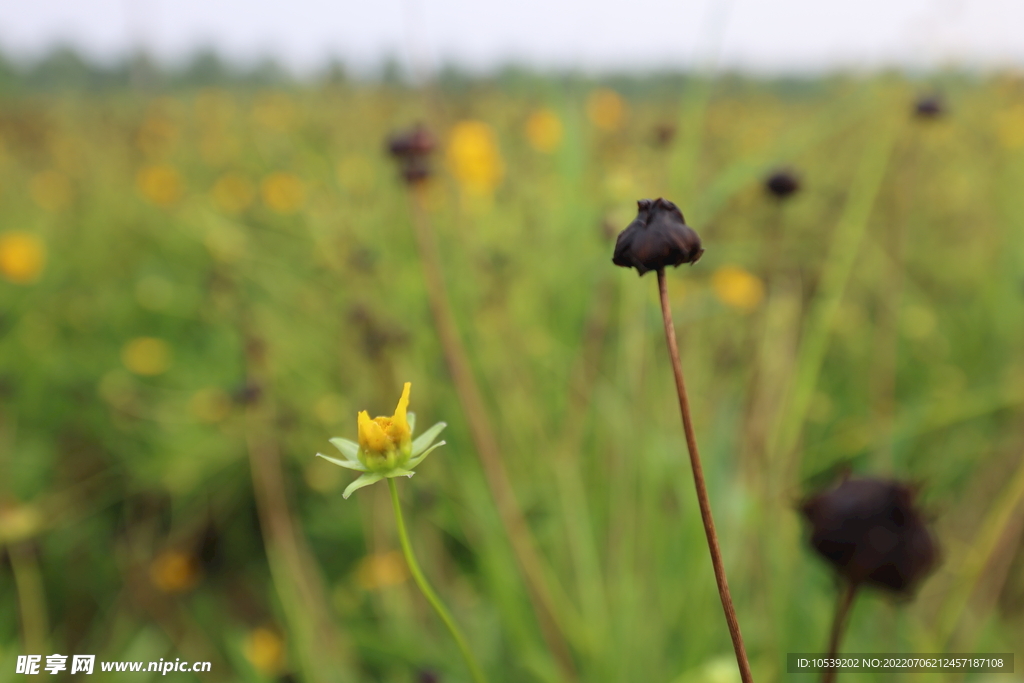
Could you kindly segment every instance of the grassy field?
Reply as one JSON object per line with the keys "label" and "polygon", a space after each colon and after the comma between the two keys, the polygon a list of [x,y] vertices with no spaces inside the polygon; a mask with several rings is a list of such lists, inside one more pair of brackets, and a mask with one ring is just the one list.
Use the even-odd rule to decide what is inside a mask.
{"label": "grassy field", "polygon": [[[611,265],[614,238],[635,216],[637,198],[675,200],[707,248],[700,263],[668,272],[683,363],[730,583],[757,681],[784,681],[786,652],[824,652],[836,594],[835,579],[806,545],[796,503],[840,470],[916,481],[943,548],[943,563],[911,602],[865,593],[853,609],[846,652],[1012,652],[1024,637],[1024,79],[951,79],[943,86],[947,115],[926,121],[911,114],[922,85],[881,76],[836,79],[803,89],[729,80],[634,91],[540,79],[518,87],[475,84],[423,93],[376,85],[17,95],[0,103],[0,681],[13,680],[17,654],[96,654],[99,660],[210,660],[202,681],[382,681],[469,681],[454,644],[407,575],[384,483],[341,497],[355,474],[315,458],[335,435],[356,439],[356,411],[389,416],[406,380],[421,427],[445,419],[447,444],[398,486],[424,571],[449,605],[492,682],[556,681],[682,683],[738,681],[694,494],[653,279]],[[433,177],[413,199],[383,149],[387,135],[420,119],[439,136]],[[780,164],[798,171],[803,189],[784,203],[766,195],[761,181]],[[927,675],[928,681],[987,681],[982,675]],[[460,386],[450,371],[452,356],[468,370]]]}

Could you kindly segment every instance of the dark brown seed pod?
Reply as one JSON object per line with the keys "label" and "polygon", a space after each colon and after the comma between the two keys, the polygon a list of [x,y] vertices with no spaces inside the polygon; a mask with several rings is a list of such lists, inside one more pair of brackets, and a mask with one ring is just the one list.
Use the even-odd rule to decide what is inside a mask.
{"label": "dark brown seed pod", "polygon": [[919,97],[914,104],[914,114],[917,118],[924,119],[936,119],[942,117],[946,112],[946,106],[943,98],[937,94],[932,94]]}
{"label": "dark brown seed pod", "polygon": [[423,669],[418,671],[416,677],[416,683],[440,683],[440,675],[435,671],[428,669]]}
{"label": "dark brown seed pod", "polygon": [[417,157],[426,157],[436,148],[436,140],[427,128],[418,122],[414,127],[406,131],[396,133],[389,137],[387,143],[388,152],[393,156],[400,158]]}
{"label": "dark brown seed pod", "polygon": [[938,543],[915,504],[915,488],[905,483],[874,478],[848,478],[829,490],[811,496],[801,504],[801,512],[811,525],[810,545],[843,577],[854,586],[871,585],[904,595],[910,595],[919,583],[938,565],[940,555]]}
{"label": "dark brown seed pod", "polygon": [[412,184],[426,180],[430,177],[431,173],[430,166],[425,159],[415,158],[411,158],[402,163],[401,174],[402,177],[408,184]]}
{"label": "dark brown seed pod", "polygon": [[670,123],[662,123],[655,126],[653,132],[653,144],[658,148],[665,148],[669,146],[675,138],[677,130],[676,126]]}
{"label": "dark brown seed pod", "polygon": [[789,170],[784,169],[780,169],[773,172],[765,179],[764,184],[765,190],[770,194],[780,200],[787,199],[801,189],[801,181],[798,175]]}
{"label": "dark brown seed pod", "polygon": [[388,152],[399,164],[400,175],[405,182],[411,185],[424,181],[430,177],[431,173],[429,162],[429,157],[436,147],[436,138],[421,124],[416,124],[412,129],[392,135],[388,138],[386,146]]}
{"label": "dark brown seed pod", "polygon": [[618,266],[636,268],[641,277],[646,272],[687,263],[696,263],[704,252],[700,238],[694,230],[685,224],[685,220],[681,212],[675,204],[662,198],[654,200],[643,199],[638,201],[638,215],[630,225],[620,233],[617,239],[612,262]]}

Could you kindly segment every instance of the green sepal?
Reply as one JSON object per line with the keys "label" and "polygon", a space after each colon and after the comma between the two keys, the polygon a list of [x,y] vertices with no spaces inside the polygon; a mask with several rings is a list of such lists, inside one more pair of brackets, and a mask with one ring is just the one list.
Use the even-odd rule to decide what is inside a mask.
{"label": "green sepal", "polygon": [[358,462],[358,458],[359,444],[355,442],[339,437],[329,439],[330,443],[336,447],[349,461]]}
{"label": "green sepal", "polygon": [[432,444],[434,440],[447,425],[445,422],[438,422],[413,441],[411,453],[414,458],[427,449]]}
{"label": "green sepal", "polygon": [[361,476],[350,484],[343,493],[343,498],[348,499],[354,491],[382,480],[385,476],[375,473],[366,473]]}
{"label": "green sepal", "polygon": [[361,463],[357,461],[347,460],[341,460],[318,453],[316,455],[332,463],[346,468],[364,472],[368,471],[366,467]]}
{"label": "green sepal", "polygon": [[411,469],[417,466],[435,449],[446,444],[446,441],[441,441],[427,449],[417,456],[412,458],[407,464],[407,468]]}

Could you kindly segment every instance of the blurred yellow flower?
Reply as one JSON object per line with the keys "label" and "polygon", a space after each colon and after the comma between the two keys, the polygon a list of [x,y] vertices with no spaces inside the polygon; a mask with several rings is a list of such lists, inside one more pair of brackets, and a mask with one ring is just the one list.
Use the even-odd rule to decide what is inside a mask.
{"label": "blurred yellow flower", "polygon": [[37,236],[30,233],[18,231],[11,231],[0,234],[0,275],[10,282],[18,284],[29,284],[38,280],[45,266],[47,253],[45,243]]}
{"label": "blurred yellow flower", "polygon": [[764,284],[758,277],[740,267],[734,266],[723,266],[716,270],[712,276],[712,284],[715,294],[720,301],[732,307],[745,311],[752,311],[760,304],[764,296]]}
{"label": "blurred yellow flower", "polygon": [[997,137],[1002,145],[1006,148],[1012,150],[1024,147],[1024,104],[1018,104],[1006,110],[997,112],[994,115]]}
{"label": "blurred yellow flower", "polygon": [[476,194],[487,195],[493,192],[500,182],[504,173],[504,167],[494,131],[488,124],[478,121],[467,120],[456,124],[451,133],[447,151],[447,158],[450,169],[464,191]]}
{"label": "blurred yellow flower", "polygon": [[303,206],[306,196],[305,188],[301,180],[293,174],[282,172],[275,172],[265,178],[261,186],[261,193],[263,201],[267,207],[278,213],[287,214],[296,212]]}
{"label": "blurred yellow flower", "polygon": [[139,191],[144,198],[156,205],[162,207],[169,207],[178,201],[182,195],[184,187],[181,176],[174,167],[167,165],[155,165],[142,168],[136,176],[136,184]]}
{"label": "blurred yellow flower", "polygon": [[528,141],[533,148],[541,152],[550,153],[557,149],[561,141],[563,133],[563,127],[561,121],[553,111],[545,108],[537,110],[528,118],[525,128],[525,134]]}
{"label": "blurred yellow flower", "polygon": [[150,337],[138,337],[129,341],[122,350],[122,361],[126,368],[137,375],[150,376],[162,374],[170,367],[171,359],[171,350],[169,345],[162,339]]}
{"label": "blurred yellow flower", "polygon": [[55,212],[65,208],[72,200],[72,184],[68,176],[59,171],[49,170],[38,173],[30,181],[30,193],[36,204],[45,210]]}
{"label": "blurred yellow flower", "polygon": [[236,214],[247,208],[253,201],[255,194],[255,190],[252,183],[245,177],[236,173],[228,173],[218,179],[211,191],[214,201],[219,208],[228,213]]}
{"label": "blurred yellow flower", "polygon": [[364,590],[374,590],[400,584],[406,581],[409,577],[408,567],[401,553],[397,551],[369,555],[361,559],[357,566],[355,576],[357,584]]}
{"label": "blurred yellow flower", "polygon": [[611,131],[618,129],[624,121],[626,114],[626,106],[620,95],[613,90],[605,88],[601,88],[592,92],[586,101],[586,110],[588,117],[593,124],[602,130]]}
{"label": "blurred yellow flower", "polygon": [[200,421],[206,423],[214,423],[222,421],[230,414],[232,407],[231,397],[222,389],[215,387],[208,387],[197,391],[191,398],[189,402],[190,412]]}
{"label": "blurred yellow flower", "polygon": [[252,665],[264,675],[275,676],[283,670],[285,662],[285,645],[283,640],[276,631],[262,626],[251,631],[246,638],[243,650],[245,656]]}
{"label": "blurred yellow flower", "polygon": [[201,569],[197,558],[191,554],[176,550],[165,550],[152,560],[149,567],[149,574],[152,584],[159,590],[165,593],[176,594],[187,592],[197,584],[201,577]]}

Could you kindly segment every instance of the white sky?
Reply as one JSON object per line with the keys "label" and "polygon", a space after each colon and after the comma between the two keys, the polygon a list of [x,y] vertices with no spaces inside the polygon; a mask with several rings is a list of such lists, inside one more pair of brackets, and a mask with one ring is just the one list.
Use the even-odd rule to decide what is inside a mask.
{"label": "white sky", "polygon": [[97,57],[113,57],[141,44],[164,59],[181,59],[199,46],[211,46],[232,60],[248,60],[272,55],[297,71],[317,67],[333,55],[354,66],[376,65],[389,53],[408,65],[414,60],[430,70],[450,60],[478,71],[509,62],[605,71],[707,65],[709,61],[763,71],[815,71],[832,67],[991,65],[1024,67],[1024,0],[630,0],[121,0],[0,0],[0,50],[17,55],[37,55],[56,42],[70,43]]}

